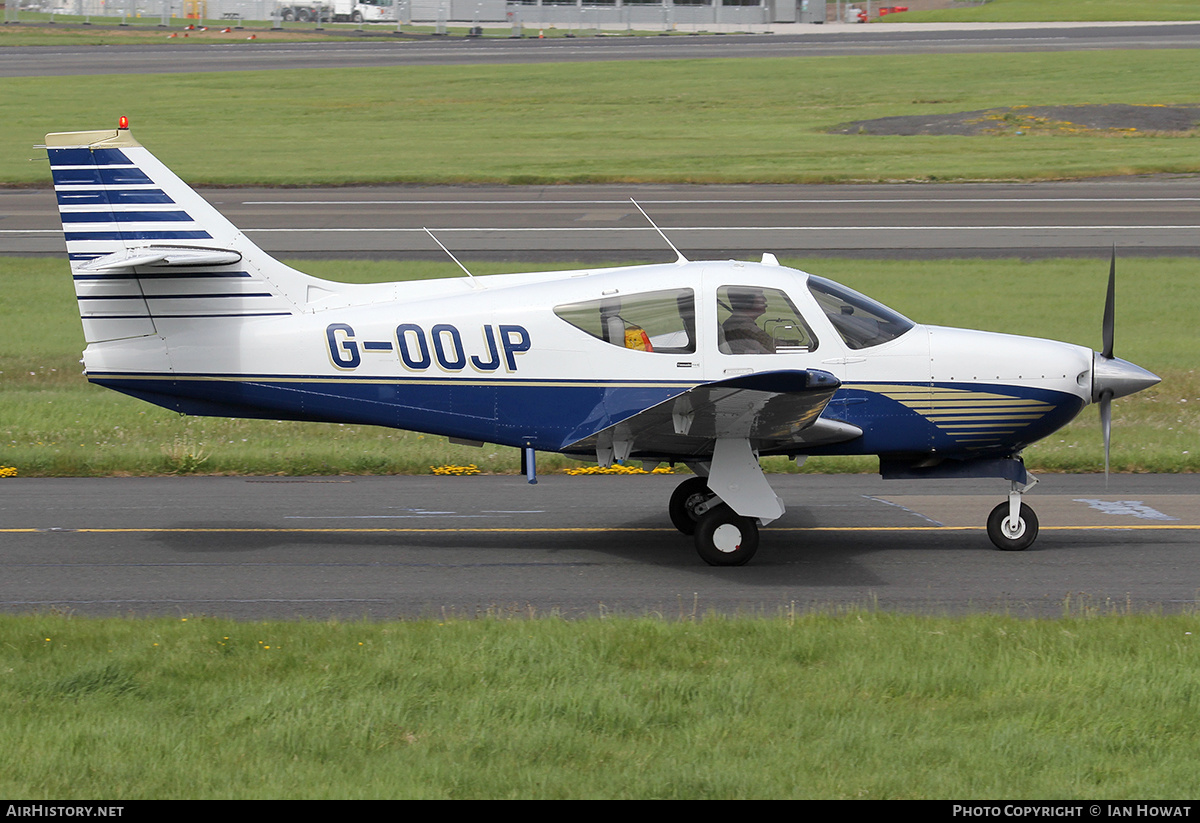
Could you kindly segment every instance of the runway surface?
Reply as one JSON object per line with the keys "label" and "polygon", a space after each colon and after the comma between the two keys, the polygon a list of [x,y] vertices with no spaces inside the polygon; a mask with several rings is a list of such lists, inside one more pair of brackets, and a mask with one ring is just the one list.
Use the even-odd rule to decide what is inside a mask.
{"label": "runway surface", "polygon": [[617,613],[680,616],[710,612],[773,615],[790,608],[872,607],[927,613],[990,611],[1049,616],[1080,608],[1178,611],[1195,607],[1200,578],[1194,555],[1200,538],[1200,476],[1114,476],[1107,491],[1101,476],[1049,475],[1026,499],[1041,516],[1042,534],[1031,549],[1017,553],[992,550],[981,523],[1007,491],[1001,482],[885,482],[874,476],[772,476],[790,511],[763,531],[760,552],[746,568],[708,568],[687,539],[670,528],[664,508],[678,477],[545,477],[534,487],[519,477],[0,479],[0,610],[19,613],[57,609],[88,615],[219,615],[243,618],[385,618],[502,613],[577,616]]}
{"label": "runway surface", "polygon": [[384,27],[371,27],[362,42],[262,43],[65,47],[45,46],[0,49],[0,77],[243,71],[310,68],[336,68],[414,65],[490,64],[752,57],[836,56],[1141,49],[1188,49],[1200,47],[1200,23],[1123,23],[1119,24],[950,25],[918,24],[856,26],[772,26],[774,33],[651,37],[583,37],[572,39],[439,38],[401,39],[390,35]]}
{"label": "runway surface", "polygon": [[[1159,176],[1058,183],[924,185],[920,184],[811,186],[689,186],[681,185],[526,187],[387,187],[308,189],[210,189],[200,193],[270,253],[291,257],[441,259],[443,254],[422,228],[428,226],[443,243],[463,259],[606,261],[671,259],[670,250],[630,200],[634,197],[685,254],[693,259],[753,258],[766,250],[777,254],[915,258],[989,256],[1106,256],[1114,243],[1122,254],[1195,256],[1200,253],[1200,182],[1196,178]],[[0,252],[7,254],[66,254],[53,192],[46,190],[0,190]]]}

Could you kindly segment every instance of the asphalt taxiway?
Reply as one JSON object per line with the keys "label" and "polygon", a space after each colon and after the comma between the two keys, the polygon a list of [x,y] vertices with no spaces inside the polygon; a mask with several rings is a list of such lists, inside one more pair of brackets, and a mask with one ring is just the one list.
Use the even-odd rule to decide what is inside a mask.
{"label": "asphalt taxiway", "polygon": [[929,613],[989,611],[1052,617],[1076,609],[1176,611],[1195,608],[1200,587],[1200,475],[1115,475],[1107,489],[1100,475],[1050,475],[1025,499],[1038,511],[1043,531],[1032,548],[1016,553],[993,550],[981,524],[1006,491],[1001,482],[921,483],[858,475],[776,475],[771,480],[790,508],[782,519],[762,530],[759,554],[744,568],[709,568],[666,519],[666,502],[678,478],[662,476],[544,477],[532,487],[521,477],[128,478],[0,480],[0,609],[12,613],[59,610],[92,615],[216,615],[240,618],[370,619],[499,613],[593,616],[610,613],[686,616],[694,613],[775,614],[791,609],[866,607]]}
{"label": "asphalt taxiway", "polygon": [[[1051,183],[691,186],[687,185],[491,186],[393,186],[304,189],[200,189],[201,194],[270,254],[298,258],[445,259],[425,227],[462,259],[581,261],[665,260],[674,255],[633,203],[635,199],[688,257],[695,259],[751,259],[767,251],[784,255],[913,258],[999,256],[1107,256],[1114,244],[1121,254],[1200,256],[1200,182],[1183,175]],[[0,254],[65,255],[61,224],[52,190],[0,190]]]}

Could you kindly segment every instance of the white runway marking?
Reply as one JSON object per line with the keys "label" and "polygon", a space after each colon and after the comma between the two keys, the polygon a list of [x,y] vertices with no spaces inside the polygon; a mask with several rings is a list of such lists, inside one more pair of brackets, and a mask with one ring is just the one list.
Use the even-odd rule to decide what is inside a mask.
{"label": "white runway marking", "polygon": [[[1019,225],[983,226],[734,226],[695,226],[671,227],[664,229],[671,232],[782,231],[806,232],[947,231],[1069,231],[1128,230],[1132,231],[1161,230],[1194,231],[1200,229],[1200,225],[1135,225]],[[654,232],[654,228],[637,226],[623,227],[436,227],[428,230],[442,233],[500,232],[507,233],[547,233]],[[290,228],[248,228],[243,230],[248,233],[402,233],[425,234],[426,228],[314,228]]]}
{"label": "white runway marking", "polygon": [[488,516],[484,514],[460,514],[452,512],[428,512],[400,515],[338,515],[318,516],[286,516],[282,519],[302,519],[306,520],[321,519],[347,520],[364,519],[374,520],[381,519],[415,519],[435,517],[464,518],[482,518]]}
{"label": "white runway marking", "polygon": [[946,524],[929,517],[906,506],[882,498],[869,495],[863,495],[864,499],[870,500],[898,508],[904,511],[928,522],[934,526],[941,527],[945,526]]}
{"label": "white runway marking", "polygon": [[1075,499],[1075,502],[1086,503],[1091,508],[1110,515],[1132,516],[1144,519],[1172,521],[1177,521],[1179,518],[1168,515],[1146,505],[1141,501],[1107,501],[1096,499]]}
{"label": "white runway marking", "polygon": [[[896,198],[791,199],[654,199],[637,201],[645,204],[658,205],[784,205],[889,204],[1034,203],[1145,203],[1198,202],[1200,197],[1151,198],[1147,197],[1113,198],[1055,197],[1036,198]],[[445,205],[487,206],[492,205],[616,205],[629,206],[627,199],[611,200],[574,199],[568,200],[525,199],[519,200],[423,200],[385,199],[381,200],[300,200],[242,201],[242,205],[254,206],[303,205],[334,206],[384,205],[434,206]]]}

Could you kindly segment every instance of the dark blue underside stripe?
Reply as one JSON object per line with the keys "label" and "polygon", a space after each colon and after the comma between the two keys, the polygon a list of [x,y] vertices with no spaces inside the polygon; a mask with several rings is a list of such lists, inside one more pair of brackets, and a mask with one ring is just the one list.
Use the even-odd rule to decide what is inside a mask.
{"label": "dark blue underside stripe", "polygon": [[369,424],[512,445],[529,444],[540,450],[556,450],[682,392],[687,386],[638,386],[618,388],[593,383],[568,386],[530,386],[501,381],[440,386],[410,383],[316,382],[257,383],[246,379],[236,381],[150,380],[99,374],[88,376],[93,382],[186,414]]}
{"label": "dark blue underside stripe", "polygon": [[[89,380],[187,414],[370,424],[519,446],[527,441],[536,448],[556,451],[682,392],[696,383],[667,385],[570,380],[525,382],[517,378],[488,380],[432,375],[426,378],[293,376],[192,375],[171,379],[143,379],[150,376],[95,374]],[[1052,402],[1053,410],[1009,438],[1007,444],[982,448],[956,440],[921,415],[884,395],[868,391],[839,389],[835,398],[863,398],[862,402],[837,404],[843,410],[824,416],[860,427],[864,435],[846,443],[794,451],[816,454],[916,455],[934,452],[948,458],[1006,456],[1060,428],[1080,411],[1082,400],[1073,395],[1045,390],[1004,387],[1010,395]]]}

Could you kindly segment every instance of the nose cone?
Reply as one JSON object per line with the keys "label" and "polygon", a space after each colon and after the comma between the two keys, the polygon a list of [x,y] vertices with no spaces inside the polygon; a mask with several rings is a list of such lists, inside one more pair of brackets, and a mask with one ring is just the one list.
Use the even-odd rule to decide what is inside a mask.
{"label": "nose cone", "polygon": [[1101,353],[1095,352],[1093,358],[1092,400],[1097,403],[1106,395],[1111,398],[1121,397],[1135,393],[1158,384],[1161,378],[1149,371],[1119,358],[1105,358]]}

